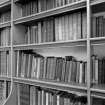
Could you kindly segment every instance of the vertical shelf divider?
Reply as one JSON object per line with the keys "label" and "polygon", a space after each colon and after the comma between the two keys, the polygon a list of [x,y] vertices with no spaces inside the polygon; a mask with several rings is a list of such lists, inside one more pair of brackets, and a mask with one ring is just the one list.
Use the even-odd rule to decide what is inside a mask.
{"label": "vertical shelf divider", "polygon": [[11,42],[10,45],[10,53],[11,57],[9,58],[11,58],[10,63],[11,67],[11,71],[10,80],[11,84],[10,89],[10,93],[5,102],[4,101],[4,105],[13,104],[14,104],[13,100],[12,100],[14,96],[13,94],[14,94],[13,90],[14,92],[13,83],[13,77],[12,79],[13,75],[12,77],[13,71],[13,26],[14,28],[13,23],[13,11],[14,9],[13,4],[14,6],[13,2],[14,4],[13,0],[11,0],[11,22],[10,20],[11,24],[11,29],[10,42]]}
{"label": "vertical shelf divider", "polygon": [[91,85],[91,75],[90,77],[91,73],[91,48],[89,47],[91,47],[90,43],[91,29],[91,13],[90,0],[87,0],[87,7],[86,5],[87,13],[87,97],[88,105],[92,105],[91,100],[91,93],[90,89]]}

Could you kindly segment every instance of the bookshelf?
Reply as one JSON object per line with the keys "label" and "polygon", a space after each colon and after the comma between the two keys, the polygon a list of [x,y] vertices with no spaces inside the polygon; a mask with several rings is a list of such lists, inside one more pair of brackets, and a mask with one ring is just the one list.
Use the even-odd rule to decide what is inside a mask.
{"label": "bookshelf", "polygon": [[[5,101],[5,105],[32,105],[36,104],[41,105],[67,105],[71,103],[73,105],[103,105],[105,97],[105,80],[104,76],[105,74],[104,69],[105,59],[104,54],[105,50],[105,28],[105,0],[42,0],[5,0],[6,1],[0,0],[0,70],[0,82],[5,83],[4,87],[3,94],[7,94],[6,89],[9,81],[9,90],[10,94],[6,95]],[[5,53],[3,58],[2,54],[3,51]],[[44,95],[45,97],[46,104],[44,101]],[[36,97],[35,101],[32,99]],[[21,94],[22,91],[25,94]],[[3,66],[6,65],[6,68]]]}

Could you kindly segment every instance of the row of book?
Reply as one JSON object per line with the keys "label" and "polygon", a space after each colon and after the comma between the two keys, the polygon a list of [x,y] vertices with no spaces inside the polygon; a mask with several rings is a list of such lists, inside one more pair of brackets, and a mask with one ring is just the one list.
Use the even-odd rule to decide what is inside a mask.
{"label": "row of book", "polygon": [[6,11],[8,12],[2,13],[0,15],[0,23],[2,23],[7,22],[11,20],[11,12],[10,11]]}
{"label": "row of book", "polygon": [[92,37],[105,37],[105,17],[103,16],[93,16],[92,19]]}
{"label": "row of book", "polygon": [[9,51],[1,51],[0,54],[0,75],[3,76],[11,76],[11,61],[10,63],[11,59],[11,56]]}
{"label": "row of book", "polygon": [[17,77],[30,78],[42,79],[49,80],[59,81],[59,82],[76,83],[85,84],[87,80],[86,78],[87,78],[86,74],[87,70],[87,62],[83,61],[77,61],[74,57],[70,56],[65,56],[65,58],[61,57],[55,57],[51,56],[47,57],[38,56],[38,55],[33,53],[33,54],[26,53],[21,51],[17,51],[15,55],[15,59],[16,59],[15,65],[16,75]]}
{"label": "row of book", "polygon": [[18,92],[17,90],[18,101],[18,105],[87,105],[87,101],[86,97],[81,96],[81,97],[78,96],[74,94],[72,94],[65,92],[60,92],[58,93],[54,92],[54,90],[41,89],[40,87],[31,86],[24,84],[18,84],[17,87]]}
{"label": "row of book", "polygon": [[67,15],[61,16],[59,17],[46,19],[42,21],[37,23],[33,26],[28,26],[26,29],[26,34],[24,40],[25,38],[25,43],[29,43],[27,44],[34,43],[39,43],[48,42],[61,41],[70,40],[85,39],[87,35],[87,27],[86,25],[87,21],[86,16],[86,12],[78,12],[76,13],[75,13]]}
{"label": "row of book", "polygon": [[74,2],[81,1],[79,0],[34,0],[36,1],[33,0],[29,2],[25,1],[24,2],[21,7],[22,7],[22,15],[23,17],[26,16],[40,12],[52,9],[58,7],[69,4]]}
{"label": "row of book", "polygon": [[10,45],[10,41],[11,31],[10,33],[11,29],[10,27],[4,27],[6,28],[2,28],[0,31],[0,46],[6,46]]}
{"label": "row of book", "polygon": [[4,81],[0,81],[0,105],[3,105],[4,102],[8,96],[10,92],[10,82]]}
{"label": "row of book", "polygon": [[105,103],[105,99],[101,98],[93,98],[92,105],[104,105]]}
{"label": "row of book", "polygon": [[105,84],[105,66],[104,68],[105,62],[105,57],[101,58],[100,58],[96,55],[92,55],[92,59],[91,57],[92,61],[92,67],[91,65],[92,69],[92,78],[91,76],[92,80],[92,83],[97,85],[98,84]]}

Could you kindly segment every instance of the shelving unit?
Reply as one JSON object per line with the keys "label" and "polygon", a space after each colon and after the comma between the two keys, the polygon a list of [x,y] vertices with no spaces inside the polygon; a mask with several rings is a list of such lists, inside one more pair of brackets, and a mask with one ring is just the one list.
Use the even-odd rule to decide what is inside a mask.
{"label": "shelving unit", "polygon": [[[105,34],[104,30],[105,26],[104,20],[105,14],[104,5],[105,7],[105,0],[78,0],[75,2],[62,5],[54,8],[48,9],[41,11],[39,6],[37,9],[37,13],[32,14],[22,17],[23,13],[22,7],[26,1],[18,0],[8,0],[4,1],[0,0],[0,15],[8,11],[11,11],[10,16],[11,14],[11,20],[1,23],[0,24],[0,31],[7,27],[11,27],[11,32],[8,42],[9,44],[5,45],[6,41],[2,47],[2,43],[0,47],[0,52],[8,52],[9,59],[7,65],[12,66],[10,67],[11,75],[9,76],[0,76],[0,81],[11,81],[11,88],[10,97],[7,98],[5,105],[11,105],[11,103],[14,105],[23,105],[19,103],[19,87],[21,84],[29,86],[35,86],[35,88],[41,88],[37,91],[44,91],[49,90],[47,92],[55,94],[51,91],[57,91],[56,95],[62,94],[66,93],[70,95],[77,95],[73,98],[81,97],[85,97],[88,101],[83,105],[96,105],[95,100],[99,103],[101,99],[105,99],[105,87],[104,78],[99,77],[99,74],[95,74],[100,72],[99,64],[100,61],[105,64],[104,62],[105,42]],[[33,60],[34,59],[38,58],[38,57],[42,59],[45,64],[43,67],[48,63],[46,59],[53,57],[57,60],[59,58],[66,63],[61,65],[60,64],[62,71],[64,74],[64,80],[60,80],[62,75],[62,73],[60,77],[56,77],[60,73],[56,70],[60,68],[58,67],[55,71],[54,77],[58,78],[54,80],[48,76],[49,77],[42,78],[36,76],[42,71],[37,71],[35,75],[36,77],[32,78],[32,73],[36,72],[31,70],[32,68],[27,71],[25,69],[23,66],[25,65],[28,69],[29,64],[29,60],[28,62],[26,66],[25,56],[34,56],[31,63],[34,61],[35,64],[38,65],[37,61]],[[78,72],[76,70],[75,76],[76,80],[72,81],[68,76],[66,81],[65,79],[67,73],[66,68],[64,72],[63,71],[63,65],[67,66],[67,61],[72,62],[76,62],[76,67],[78,61],[81,66],[81,72],[78,77],[78,81],[76,76]],[[92,35],[93,30],[93,17],[97,18],[96,19],[96,35]],[[32,35],[31,30],[36,35],[37,33],[37,42],[31,42]],[[53,37],[54,37],[52,41],[46,40],[51,31],[53,31]],[[46,72],[45,76],[48,75],[52,76],[53,72],[47,70],[48,68],[46,67]],[[72,22],[72,32],[68,27],[71,20]],[[103,15],[95,16],[93,15],[101,12],[103,12],[104,16]],[[100,34],[97,38],[97,33],[99,34],[101,29],[103,35],[102,37]],[[72,33],[73,39],[66,39]],[[101,72],[105,75],[104,71],[105,68],[101,68]],[[26,77],[23,75],[28,75],[28,72],[30,72],[30,77]],[[74,24],[73,17],[77,16]],[[69,65],[69,73],[73,72],[72,71]],[[1,42],[6,40],[1,38]],[[45,37],[45,41],[38,41],[40,40],[44,39]],[[53,23],[49,22],[52,18]],[[99,17],[102,17],[103,20],[100,20]],[[69,77],[74,74],[68,74]],[[79,23],[80,27],[76,27]],[[56,27],[60,27],[57,31]],[[20,57],[21,59],[21,63],[19,63]],[[60,20],[60,18],[64,19],[66,20]],[[56,22],[58,18],[58,25]],[[86,16],[85,20],[82,19]],[[69,60],[66,59],[67,55]],[[67,28],[67,22],[69,22]],[[100,29],[100,23],[102,28]],[[58,39],[56,38],[58,33]],[[4,39],[7,39],[6,35]],[[72,61],[70,59],[72,55]],[[101,102],[100,105],[104,105]],[[39,0],[38,3],[42,2]],[[65,33],[62,31],[66,30]],[[80,15],[80,20],[78,19]],[[50,24],[51,26],[46,26]],[[52,28],[48,30],[49,27]],[[81,36],[78,38],[79,34]],[[20,71],[18,70],[20,66]],[[98,80],[102,78],[103,80]],[[33,26],[34,32],[32,29]],[[86,32],[82,32],[85,30]],[[98,63],[96,63],[96,59],[97,61]],[[23,72],[22,66],[24,70]],[[43,72],[44,70],[45,68],[43,68]],[[0,70],[0,74],[2,74],[1,72]],[[64,2],[65,0],[61,1]],[[77,33],[73,32],[76,31]],[[100,81],[103,83],[98,82]],[[82,22],[85,21],[85,23]],[[51,58],[50,61],[51,64]],[[50,64],[49,69],[51,65]],[[66,0],[69,1],[71,0]],[[26,36],[27,33],[27,38]],[[83,75],[84,72],[84,77]],[[98,102],[97,100],[98,97]],[[79,67],[80,70],[80,66]]]}

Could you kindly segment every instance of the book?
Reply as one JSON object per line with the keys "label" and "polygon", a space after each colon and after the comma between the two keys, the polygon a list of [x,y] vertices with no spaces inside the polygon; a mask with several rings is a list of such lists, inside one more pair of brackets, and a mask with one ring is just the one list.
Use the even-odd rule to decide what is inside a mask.
{"label": "book", "polygon": [[2,23],[7,22],[11,20],[11,11],[7,11],[5,12],[0,14],[0,23]]}
{"label": "book", "polygon": [[85,61],[79,61],[74,58],[75,57],[69,56],[62,57],[48,56],[44,57],[35,53],[30,52],[32,51],[25,52],[27,51],[23,51],[19,50],[21,51],[17,51],[17,56],[16,60],[17,63],[15,69],[16,67],[16,74],[17,72],[16,76],[18,77],[27,78],[42,79],[47,80],[51,80],[61,82],[71,83],[71,82],[75,83],[86,84],[87,80],[86,78],[87,72],[87,64],[86,66],[87,62]]}
{"label": "book", "polygon": [[10,44],[10,27],[5,27],[7,28],[2,28],[0,32],[0,38],[1,42],[0,43],[1,46],[9,46]]}

